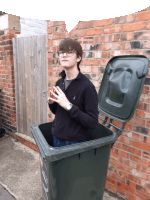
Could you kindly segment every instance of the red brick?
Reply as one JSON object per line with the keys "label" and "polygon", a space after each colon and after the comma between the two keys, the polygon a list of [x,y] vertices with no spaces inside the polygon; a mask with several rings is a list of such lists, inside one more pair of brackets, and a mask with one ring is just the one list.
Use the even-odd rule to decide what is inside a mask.
{"label": "red brick", "polygon": [[113,34],[112,37],[112,42],[117,42],[122,40],[121,35],[122,34]]}
{"label": "red brick", "polygon": [[139,150],[130,146],[123,144],[122,145],[122,149],[131,153],[134,154],[141,156],[141,150]]}
{"label": "red brick", "polygon": [[51,34],[52,32],[52,28],[48,28],[47,30],[47,34]]}
{"label": "red brick", "polygon": [[139,180],[138,184],[142,186],[143,187],[150,189],[150,183],[142,179],[139,179]]}
{"label": "red brick", "polygon": [[140,167],[140,171],[144,172],[145,173],[150,174],[150,167],[145,166],[141,165]]}
{"label": "red brick", "polygon": [[109,191],[109,183],[106,179],[105,185],[105,189],[108,189]]}
{"label": "red brick", "polygon": [[128,199],[129,200],[139,200],[141,199],[136,199],[138,198],[134,195],[130,193],[126,192],[126,196]]}
{"label": "red brick", "polygon": [[135,14],[130,14],[126,16],[126,22],[134,22],[135,18]]}
{"label": "red brick", "polygon": [[99,72],[98,67],[93,66],[92,69],[92,73],[98,73]]}
{"label": "red brick", "polygon": [[117,141],[131,145],[132,141],[132,140],[127,137],[121,136],[117,139]]}
{"label": "red brick", "polygon": [[92,70],[91,66],[86,66],[82,67],[84,66],[80,66],[81,71],[84,73],[91,73]]}
{"label": "red brick", "polygon": [[95,26],[98,27],[102,26],[111,25],[113,22],[113,18],[108,18],[110,19],[96,20],[95,21]]}
{"label": "red brick", "polygon": [[142,200],[149,200],[149,196],[145,195],[146,194],[141,193],[138,191],[136,191],[135,195],[141,199]]}
{"label": "red brick", "polygon": [[127,166],[116,161],[112,160],[111,163],[111,165],[115,166],[115,167],[124,171],[128,172],[128,166]]}
{"label": "red brick", "polygon": [[133,194],[135,193],[135,189],[130,187],[129,186],[124,184],[120,182],[117,182],[117,186],[124,190],[129,192]]}
{"label": "red brick", "polygon": [[120,55],[131,55],[131,51],[111,51],[111,57],[117,56]]}
{"label": "red brick", "polygon": [[125,178],[118,175],[114,173],[113,173],[110,171],[107,176],[110,177],[118,182],[126,183],[125,182]]}
{"label": "red brick", "polygon": [[141,12],[136,14],[136,20],[134,21],[143,21],[150,20],[150,11],[146,11],[148,12]]}
{"label": "red brick", "polygon": [[145,94],[141,94],[140,99],[140,101],[145,102],[150,102],[150,95]]}
{"label": "red brick", "polygon": [[145,126],[146,125],[146,121],[143,119],[141,119],[133,117],[129,120],[129,124],[130,123],[141,126]]}
{"label": "red brick", "polygon": [[148,31],[142,31],[138,32],[134,32],[134,39],[143,40],[149,40],[150,36],[150,32]]}
{"label": "red brick", "polygon": [[59,39],[59,33],[53,33],[52,35],[52,39],[55,40],[55,39]]}
{"label": "red brick", "polygon": [[115,17],[114,22],[116,24],[125,23],[126,21],[126,16],[121,16],[119,17]]}
{"label": "red brick", "polygon": [[141,135],[137,133],[132,132],[132,139],[134,139],[142,142],[143,140],[143,135]]}
{"label": "red brick", "polygon": [[117,149],[121,149],[122,144],[119,142],[115,142],[114,147],[119,148]]}
{"label": "red brick", "polygon": [[128,186],[133,188],[136,189],[136,183],[135,183],[131,181],[127,180],[127,184]]}
{"label": "red brick", "polygon": [[117,196],[122,197],[124,199],[125,199],[125,195],[126,191],[122,189],[122,188],[117,186]]}
{"label": "red brick", "polygon": [[79,24],[79,29],[87,29],[95,27],[94,26],[94,21],[81,21],[83,22],[79,22],[79,23],[78,26]]}
{"label": "red brick", "polygon": [[147,175],[147,174],[135,169],[131,168],[129,168],[129,173],[134,175],[138,177],[139,178],[140,178],[144,179],[148,181],[149,179],[149,175]]}
{"label": "red brick", "polygon": [[132,130],[133,128],[132,129],[132,124],[126,123],[125,128],[127,130]]}
{"label": "red brick", "polygon": [[143,157],[147,159],[150,159],[150,153],[148,152],[143,151]]}
{"label": "red brick", "polygon": [[142,93],[147,94],[150,92],[150,86],[148,86],[144,85],[142,91]]}
{"label": "red brick", "polygon": [[104,43],[105,42],[110,42],[111,41],[111,37],[113,36],[109,35],[102,35],[101,38],[100,42]]}
{"label": "red brick", "polygon": [[97,66],[101,63],[100,62],[99,60],[85,60],[84,64],[87,65],[93,66],[93,65]]}
{"label": "red brick", "polygon": [[102,28],[97,28],[95,29],[90,29],[86,30],[86,35],[100,35],[102,32]]}
{"label": "red brick", "polygon": [[[140,102],[137,104],[137,109],[140,109],[140,110],[148,110],[148,104],[142,102]],[[142,99],[142,97],[141,97],[141,100],[144,100],[144,99]],[[145,99],[146,100],[146,99]]]}
{"label": "red brick", "polygon": [[74,30],[76,31],[71,31],[70,33],[72,38],[73,37],[80,37],[85,36],[85,30]]}
{"label": "red brick", "polygon": [[[117,153],[116,154],[121,156],[121,157],[129,159],[129,153],[128,153],[124,151],[118,150],[120,149],[115,149],[113,153]],[[114,149],[114,148],[113,147],[113,149]]]}
{"label": "red brick", "polygon": [[128,157],[128,159],[121,157],[120,157],[119,161],[121,161],[119,162],[128,166],[130,166],[131,161],[130,161]]}
{"label": "red brick", "polygon": [[121,49],[121,42],[118,42],[114,43],[107,43],[103,44],[103,50],[108,50],[117,49]]}
{"label": "red brick", "polygon": [[145,44],[145,48],[148,48],[149,50],[150,46],[150,41],[146,41]]}
{"label": "red brick", "polygon": [[48,46],[52,46],[53,42],[54,41],[48,41],[47,45],[48,43]]}
{"label": "red brick", "polygon": [[136,176],[128,173],[120,170],[119,175],[124,177],[125,178],[135,182],[136,184],[138,180],[138,178]]}
{"label": "red brick", "polygon": [[146,24],[146,29],[150,29],[150,22],[149,20]]}
{"label": "red brick", "polygon": [[117,184],[117,181],[112,178],[107,176],[107,181],[115,185]]}
{"label": "red brick", "polygon": [[102,52],[101,57],[104,58],[110,58],[110,52]]}
{"label": "red brick", "polygon": [[150,145],[143,143],[135,141],[134,140],[132,145],[141,149],[148,151],[150,151]]}
{"label": "red brick", "polygon": [[110,154],[110,159],[112,159],[118,161],[119,161],[119,156],[113,153]]}
{"label": "red brick", "polygon": [[109,59],[101,59],[101,61],[100,65],[102,66],[106,66],[109,61]]}
{"label": "red brick", "polygon": [[147,121],[147,125],[146,125],[149,129],[150,127],[150,121]]}
{"label": "red brick", "polygon": [[146,119],[150,119],[150,113],[148,112],[137,110],[136,111],[136,116],[142,118]]}
{"label": "red brick", "polygon": [[83,37],[78,40],[80,43],[93,43],[93,37]]}
{"label": "red brick", "polygon": [[144,22],[139,22],[135,23],[127,24],[123,25],[123,31],[127,32],[132,31],[143,30],[145,27],[146,23]]}
{"label": "red brick", "polygon": [[104,32],[105,34],[110,33],[114,33],[123,31],[122,30],[122,25],[113,25],[115,26],[110,26],[104,27]]}
{"label": "red brick", "polygon": [[146,55],[146,51],[142,50],[133,50],[132,53],[132,55]]}
{"label": "red brick", "polygon": [[135,162],[139,163],[143,165],[149,165],[150,163],[150,161],[137,156],[131,154],[130,159],[134,161]]}
{"label": "red brick", "polygon": [[53,59],[48,59],[48,64],[53,64]]}
{"label": "red brick", "polygon": [[59,25],[65,25],[65,21],[59,21]]}
{"label": "red brick", "polygon": [[109,166],[108,169],[112,172],[119,175],[119,169],[118,168],[111,165],[111,162],[109,162]]}
{"label": "red brick", "polygon": [[117,191],[117,186],[113,185],[114,184],[109,183],[109,190],[113,191],[113,193]]}

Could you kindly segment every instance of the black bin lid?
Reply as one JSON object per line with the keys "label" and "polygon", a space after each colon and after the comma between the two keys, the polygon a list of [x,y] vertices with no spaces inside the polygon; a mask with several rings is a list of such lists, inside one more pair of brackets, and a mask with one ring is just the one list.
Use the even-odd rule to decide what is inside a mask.
{"label": "black bin lid", "polygon": [[98,106],[99,112],[112,119],[123,122],[127,122],[133,115],[139,100],[147,73],[149,64],[148,58],[142,55],[127,55],[125,56],[116,56],[111,59],[108,63],[106,67],[98,94]]}

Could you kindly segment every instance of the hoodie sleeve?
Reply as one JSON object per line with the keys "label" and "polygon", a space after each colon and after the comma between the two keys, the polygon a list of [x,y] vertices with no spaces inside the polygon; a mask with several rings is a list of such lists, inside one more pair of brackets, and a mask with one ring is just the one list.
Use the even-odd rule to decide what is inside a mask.
{"label": "hoodie sleeve", "polygon": [[92,84],[93,85],[88,85],[88,87],[86,87],[83,94],[84,98],[84,102],[85,112],[81,111],[78,107],[78,106],[73,105],[71,109],[68,111],[73,119],[74,119],[79,123],[80,123],[87,128],[91,129],[95,129],[98,125],[98,97],[97,92],[94,85]]}
{"label": "hoodie sleeve", "polygon": [[56,113],[57,105],[57,103],[55,101],[53,104],[49,104],[48,102],[49,108],[52,112],[54,115]]}

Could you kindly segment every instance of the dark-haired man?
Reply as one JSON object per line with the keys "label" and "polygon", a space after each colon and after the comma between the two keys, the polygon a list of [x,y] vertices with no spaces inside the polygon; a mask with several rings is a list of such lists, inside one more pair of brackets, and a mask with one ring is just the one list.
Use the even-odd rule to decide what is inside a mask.
{"label": "dark-haired man", "polygon": [[55,114],[55,118],[53,122],[52,128],[53,142],[53,146],[56,147],[67,145],[74,144],[86,141],[91,129],[95,129],[98,125],[98,98],[96,90],[94,86],[90,80],[83,74],[80,71],[79,65],[82,59],[82,48],[79,42],[75,40],[70,39],[66,39],[60,42],[58,49],[58,52],[60,63],[64,70],[59,74],[61,77],[56,83],[56,84],[50,92],[50,95],[48,99],[49,107],[51,111]]}

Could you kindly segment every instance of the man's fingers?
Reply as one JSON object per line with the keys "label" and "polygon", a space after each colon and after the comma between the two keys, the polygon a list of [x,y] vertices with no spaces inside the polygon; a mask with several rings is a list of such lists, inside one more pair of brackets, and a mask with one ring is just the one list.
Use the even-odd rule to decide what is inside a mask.
{"label": "man's fingers", "polygon": [[57,102],[57,99],[54,99],[50,97],[49,99],[54,101]]}
{"label": "man's fingers", "polygon": [[51,92],[53,95],[53,97],[59,98],[58,97],[52,90]]}

